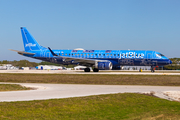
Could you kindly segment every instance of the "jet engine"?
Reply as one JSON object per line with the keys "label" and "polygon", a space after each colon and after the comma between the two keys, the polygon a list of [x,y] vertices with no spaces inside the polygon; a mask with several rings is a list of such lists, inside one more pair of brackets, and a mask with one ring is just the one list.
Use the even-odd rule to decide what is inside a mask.
{"label": "jet engine", "polygon": [[95,64],[95,68],[99,69],[100,70],[111,70],[112,68],[112,63],[108,61],[109,62],[96,62]]}

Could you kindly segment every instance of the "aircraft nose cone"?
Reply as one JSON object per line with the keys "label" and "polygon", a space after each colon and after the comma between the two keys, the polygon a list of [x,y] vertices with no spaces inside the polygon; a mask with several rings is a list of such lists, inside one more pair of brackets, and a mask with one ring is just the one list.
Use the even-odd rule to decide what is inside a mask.
{"label": "aircraft nose cone", "polygon": [[169,60],[169,63],[172,64],[172,62],[173,61]]}

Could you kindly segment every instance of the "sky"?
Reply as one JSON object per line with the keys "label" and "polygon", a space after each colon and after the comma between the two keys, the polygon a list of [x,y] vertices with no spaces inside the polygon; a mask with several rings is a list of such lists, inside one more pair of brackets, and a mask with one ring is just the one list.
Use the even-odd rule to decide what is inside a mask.
{"label": "sky", "polygon": [[11,61],[16,60],[28,60],[34,62],[40,62],[40,61],[25,57],[20,55],[8,49],[12,49],[24,51],[20,27],[26,27],[40,45],[54,49],[69,49],[82,48],[90,50],[105,50],[109,49],[116,50],[153,50],[163,54],[169,58],[180,57],[180,0],[0,0],[0,61],[5,60]]}

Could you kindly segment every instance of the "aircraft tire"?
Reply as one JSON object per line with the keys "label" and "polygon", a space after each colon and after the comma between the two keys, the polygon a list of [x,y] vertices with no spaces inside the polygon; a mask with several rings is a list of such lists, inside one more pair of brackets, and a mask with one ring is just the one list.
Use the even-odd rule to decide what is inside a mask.
{"label": "aircraft tire", "polygon": [[85,67],[84,72],[90,72],[90,68],[86,68]]}
{"label": "aircraft tire", "polygon": [[99,72],[99,69],[95,68],[94,67],[93,72]]}

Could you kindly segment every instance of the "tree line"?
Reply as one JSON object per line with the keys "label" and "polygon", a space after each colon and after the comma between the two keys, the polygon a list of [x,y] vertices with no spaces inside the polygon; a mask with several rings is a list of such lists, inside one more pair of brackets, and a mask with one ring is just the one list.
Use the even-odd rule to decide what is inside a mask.
{"label": "tree line", "polygon": [[[27,61],[29,60],[25,60],[15,61],[17,60],[12,61],[2,60],[4,61],[0,61],[0,65],[3,64],[12,64],[12,65],[20,68],[23,67],[35,67],[39,65],[51,65],[60,66],[60,65],[61,64],[57,64],[43,61],[39,63],[33,62]],[[68,67],[74,67],[74,65],[61,65],[61,66]]]}
{"label": "tree line", "polygon": [[170,58],[170,59],[172,62],[172,64],[164,66],[164,68],[162,69],[167,70],[180,70],[180,58]]}

